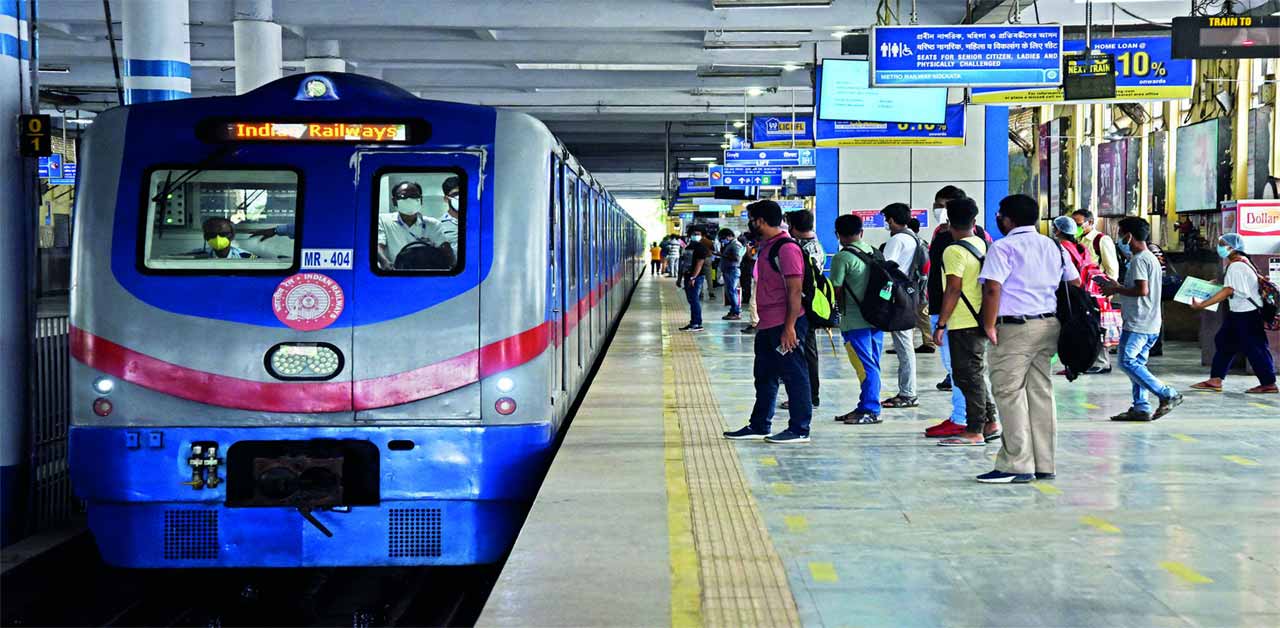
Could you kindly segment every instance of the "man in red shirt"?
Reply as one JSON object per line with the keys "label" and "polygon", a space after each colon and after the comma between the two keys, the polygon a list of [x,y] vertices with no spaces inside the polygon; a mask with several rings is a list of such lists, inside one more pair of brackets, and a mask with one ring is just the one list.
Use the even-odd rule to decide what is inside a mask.
{"label": "man in red shirt", "polygon": [[[771,443],[808,443],[812,404],[807,363],[801,343],[809,330],[801,299],[805,270],[805,255],[800,246],[781,229],[783,214],[778,204],[770,200],[754,202],[748,206],[749,228],[760,244],[757,259],[757,286],[755,296],[759,318],[754,345],[754,378],[756,398],[749,424],[738,430],[724,433],[726,438],[737,440],[764,440]],[[787,429],[773,435],[769,433],[775,409],[779,379],[785,385],[789,403],[789,421]],[[770,264],[770,252],[778,246],[777,265]]]}

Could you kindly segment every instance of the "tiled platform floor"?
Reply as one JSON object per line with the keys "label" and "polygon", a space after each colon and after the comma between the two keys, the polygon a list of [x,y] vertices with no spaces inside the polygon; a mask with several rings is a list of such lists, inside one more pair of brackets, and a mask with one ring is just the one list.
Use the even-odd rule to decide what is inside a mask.
{"label": "tiled platform floor", "polygon": [[[815,415],[812,444],[790,446],[735,442],[733,448],[787,577],[802,624],[816,626],[1280,626],[1280,462],[1272,452],[1280,443],[1280,398],[1229,393],[1187,393],[1187,402],[1166,418],[1151,424],[1116,424],[1105,418],[1128,407],[1128,380],[1118,372],[1056,384],[1060,423],[1057,481],[1018,485],[977,485],[972,476],[988,470],[998,447],[943,449],[921,435],[948,410],[949,395],[932,389],[943,373],[936,355],[918,355],[920,409],[887,411],[884,425],[847,427],[830,419],[850,409],[857,393],[852,368],[826,344],[822,359],[824,405]],[[708,331],[692,338],[726,427],[740,427],[751,406],[751,338],[708,309]],[[651,546],[653,550],[615,562],[618,569],[643,572],[661,562],[674,577],[690,568],[673,562],[668,543],[645,540],[664,526],[619,523],[615,531],[588,539],[594,556],[611,555],[611,547]],[[506,598],[521,625],[647,625],[691,622],[666,607],[646,615],[615,613],[609,608],[581,609],[555,617],[520,613],[518,599]],[[562,607],[572,608],[582,589],[611,589],[605,569],[554,592],[527,568],[519,582],[503,580],[496,595],[518,591],[521,596],[559,595]],[[1194,347],[1172,343],[1153,363],[1156,373],[1182,389],[1205,376]],[[663,481],[656,460],[637,467],[620,456],[617,463],[572,480],[658,487]],[[618,394],[658,377],[650,348],[616,344],[607,360],[638,360],[621,392],[598,386],[589,395]],[[652,337],[658,286],[647,278],[638,292],[623,330],[641,320]],[[670,391],[662,400],[632,394],[626,414],[639,424],[661,425],[660,406],[672,404]],[[569,462],[576,428],[584,437],[610,430],[606,415],[586,419],[580,414],[552,471]],[[535,546],[553,539],[521,536],[512,559],[537,561]],[[668,508],[657,489],[646,490],[645,517]],[[667,279],[659,282],[666,307],[681,308],[683,299]],[[653,597],[654,591],[612,587],[616,600]],[[676,589],[673,578],[655,577],[638,586]],[[699,620],[708,620],[705,584],[699,579]],[[668,339],[667,362],[690,343]],[[1232,376],[1227,390],[1243,390],[1253,378]],[[561,545],[562,560],[569,560],[581,543]],[[591,449],[591,456],[614,458],[610,447]],[[575,516],[592,518],[592,505],[584,501]],[[694,539],[700,557],[713,545]],[[559,573],[555,584],[564,587],[574,576]],[[618,438],[619,451],[640,446]],[[541,496],[529,521],[539,521]],[[659,456],[663,448],[647,447],[648,456]],[[896,361],[887,355],[886,368],[892,374]]]}

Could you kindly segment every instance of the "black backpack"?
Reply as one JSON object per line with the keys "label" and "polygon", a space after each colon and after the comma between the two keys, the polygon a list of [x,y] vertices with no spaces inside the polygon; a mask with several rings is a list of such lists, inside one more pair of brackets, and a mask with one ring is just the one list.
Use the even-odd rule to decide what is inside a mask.
{"label": "black backpack", "polygon": [[842,250],[850,252],[863,262],[867,269],[868,277],[864,298],[860,299],[844,284],[840,288],[853,298],[865,320],[877,329],[884,331],[902,331],[915,328],[924,293],[917,269],[910,278],[892,261],[886,261],[880,253],[869,254],[853,247],[846,247]]}
{"label": "black backpack", "polygon": [[[1057,300],[1056,317],[1062,325],[1058,342],[1058,356],[1065,368],[1068,381],[1072,381],[1092,366],[1100,354],[1104,350],[1100,320],[1100,313],[1096,299],[1088,294],[1084,288],[1069,284],[1065,281],[1060,281],[1056,294]],[[1065,260],[1062,267],[1065,271]]]}
{"label": "black backpack", "polygon": [[780,249],[789,243],[798,247],[804,261],[805,269],[801,296],[806,318],[814,329],[827,329],[839,326],[839,315],[834,303],[834,291],[829,281],[798,241],[791,238],[785,238],[772,247],[768,256],[768,263],[775,272],[781,274],[778,258]]}

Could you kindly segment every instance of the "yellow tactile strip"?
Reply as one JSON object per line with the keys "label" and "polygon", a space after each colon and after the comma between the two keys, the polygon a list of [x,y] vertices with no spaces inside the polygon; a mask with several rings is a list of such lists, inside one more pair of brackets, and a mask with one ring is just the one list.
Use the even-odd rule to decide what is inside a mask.
{"label": "yellow tactile strip", "polygon": [[[676,331],[687,317],[682,300],[668,295],[664,286],[662,323],[667,392],[665,403],[669,416],[673,410],[679,426],[692,532],[701,591],[701,619],[706,626],[800,626],[799,616],[783,564],[777,553],[750,490],[733,444],[722,437],[724,422],[692,335]],[[673,625],[698,614],[678,615],[673,598]],[[673,560],[673,582],[680,581],[680,565]]]}

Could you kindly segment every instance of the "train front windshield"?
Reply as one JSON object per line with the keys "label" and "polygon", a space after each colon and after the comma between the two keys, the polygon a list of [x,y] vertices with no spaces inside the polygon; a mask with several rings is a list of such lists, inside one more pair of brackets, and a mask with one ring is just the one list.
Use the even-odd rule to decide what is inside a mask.
{"label": "train front windshield", "polygon": [[162,271],[202,270],[241,271],[288,269],[293,266],[298,246],[299,174],[290,170],[265,170],[162,168],[150,171],[147,190],[143,259],[145,268]]}

